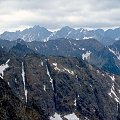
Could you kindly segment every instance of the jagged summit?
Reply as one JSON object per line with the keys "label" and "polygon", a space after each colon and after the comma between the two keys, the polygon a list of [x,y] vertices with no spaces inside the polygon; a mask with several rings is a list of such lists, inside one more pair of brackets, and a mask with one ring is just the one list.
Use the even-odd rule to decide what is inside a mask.
{"label": "jagged summit", "polygon": [[[62,120],[66,119],[71,120],[68,118],[75,118],[75,120],[83,119],[83,120],[87,119],[92,120],[116,120],[120,118],[119,105],[120,101],[120,97],[119,93],[120,83],[119,84],[120,77],[113,74],[107,73],[98,69],[87,63],[81,59],[70,57],[55,57],[51,56],[49,57],[41,56],[37,56],[33,54],[28,54],[22,58],[18,58],[17,56],[9,56],[8,61],[0,65],[0,67],[4,84],[0,81],[0,87],[2,87],[1,92],[2,98],[2,104],[0,104],[0,108],[2,109],[2,116],[7,117],[17,117],[24,118],[24,120],[31,120],[34,118],[39,118],[34,120],[46,120],[46,116],[51,120]],[[28,110],[25,106],[29,106]],[[45,111],[43,113],[41,109]],[[32,119],[26,119],[30,117]],[[44,117],[41,119],[38,117]],[[4,111],[8,114],[6,115]],[[9,109],[7,109],[9,105]],[[5,89],[4,85],[5,83]],[[5,119],[0,119],[3,120]]]}
{"label": "jagged summit", "polygon": [[20,38],[27,42],[36,41],[40,41],[44,42],[50,40],[61,38],[70,38],[75,40],[79,40],[84,39],[94,38],[101,42],[102,44],[106,45],[110,45],[117,40],[119,40],[120,38],[120,27],[119,27],[115,29],[109,29],[105,31],[102,29],[89,30],[87,29],[82,28],[76,29],[72,28],[68,26],[63,27],[60,29],[54,32],[52,32],[43,27],[38,26],[40,25],[35,25],[35,26],[28,29],[22,30],[24,31],[9,32],[5,32],[2,34],[0,36],[1,39],[6,39],[11,41],[16,40],[19,38]]}

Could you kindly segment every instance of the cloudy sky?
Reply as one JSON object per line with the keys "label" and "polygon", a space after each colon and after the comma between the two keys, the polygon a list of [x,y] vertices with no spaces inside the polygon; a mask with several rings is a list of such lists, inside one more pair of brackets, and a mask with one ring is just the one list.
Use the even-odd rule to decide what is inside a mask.
{"label": "cloudy sky", "polygon": [[76,28],[84,27],[89,28],[104,28],[120,26],[120,0],[0,0],[0,33],[7,30],[12,31],[18,30],[18,29],[22,30],[22,29],[31,27],[35,25],[39,25],[47,28],[53,30],[60,28],[64,26],[68,26]]}

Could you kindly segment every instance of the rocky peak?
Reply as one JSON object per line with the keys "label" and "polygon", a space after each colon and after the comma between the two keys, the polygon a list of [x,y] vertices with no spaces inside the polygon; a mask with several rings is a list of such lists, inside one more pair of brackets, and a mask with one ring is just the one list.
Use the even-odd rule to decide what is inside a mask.
{"label": "rocky peak", "polygon": [[[9,62],[9,68],[4,71],[3,79],[6,81],[13,92],[23,103],[31,107],[33,103],[39,108],[43,109],[47,115],[49,115],[50,120],[58,117],[62,120],[62,119],[69,118],[69,116],[73,116],[77,119],[81,119],[100,120],[115,120],[119,119],[119,108],[120,98],[119,94],[120,86],[120,77],[115,75],[104,72],[99,69],[92,66],[87,63],[81,59],[70,57],[54,57],[52,56],[48,57],[31,54],[33,55],[29,55],[29,54],[24,57],[25,58],[18,61],[16,57],[12,57]],[[27,92],[27,103],[26,100],[26,94],[25,89]]]}

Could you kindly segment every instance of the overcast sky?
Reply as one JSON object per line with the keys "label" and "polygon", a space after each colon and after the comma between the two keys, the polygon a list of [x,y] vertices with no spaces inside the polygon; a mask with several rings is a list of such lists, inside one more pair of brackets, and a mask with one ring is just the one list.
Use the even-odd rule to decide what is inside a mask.
{"label": "overcast sky", "polygon": [[31,27],[35,25],[40,25],[41,27],[45,27],[52,30],[60,28],[64,26],[68,26],[76,28],[84,27],[91,28],[103,28],[120,26],[120,0],[0,0],[0,33],[7,30],[12,31]]}

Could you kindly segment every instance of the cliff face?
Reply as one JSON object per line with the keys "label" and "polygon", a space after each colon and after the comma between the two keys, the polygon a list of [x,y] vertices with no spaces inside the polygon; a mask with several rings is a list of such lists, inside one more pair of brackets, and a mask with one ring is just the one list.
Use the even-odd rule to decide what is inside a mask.
{"label": "cliff face", "polygon": [[41,110],[39,109],[41,108],[38,109],[37,105],[33,104],[30,106],[29,106],[25,104],[14,95],[13,92],[6,82],[0,78],[0,120],[44,120],[42,119],[47,120],[47,118],[48,117],[44,116],[44,112]]}
{"label": "cliff face", "polygon": [[[10,92],[8,94],[3,91],[3,97],[1,95],[2,101],[4,96],[7,104],[13,108],[13,113],[5,110],[8,108],[1,108],[4,110],[11,115],[20,116],[17,118],[23,119],[40,120],[43,116],[42,120],[46,119],[43,114],[45,113],[47,117],[48,115],[50,120],[59,120],[72,118],[84,120],[88,119],[93,120],[120,120],[120,92],[119,94],[120,88],[120,77],[115,75],[104,72],[88,64],[82,60],[77,58],[65,57],[52,57],[54,56],[48,57],[41,56],[34,54],[28,54],[21,58],[15,56],[11,56],[5,60],[10,60],[0,66],[8,65],[1,76],[4,80],[5,87],[1,85],[1,90]],[[45,111],[40,113],[41,109]],[[15,99],[11,97],[16,96]],[[7,86],[5,83],[9,83]],[[6,97],[6,93],[9,96]],[[33,116],[30,119],[29,116]],[[4,112],[4,116],[6,115]]]}
{"label": "cliff face", "polygon": [[[40,55],[50,56],[50,55],[54,56],[75,57],[81,58],[91,64],[107,72],[110,72],[114,74],[120,75],[120,68],[119,51],[119,41],[115,44],[112,46],[107,47],[101,44],[101,43],[94,39],[78,40],[68,39],[62,38],[60,39],[51,40],[47,42],[34,41],[32,42],[26,42],[20,39],[16,40],[17,41],[0,40],[0,45],[4,50],[9,51],[10,54],[12,54],[14,50],[14,55],[18,56],[16,57],[21,57],[25,55],[27,53],[33,53],[35,52]],[[117,47],[116,45],[117,43]]]}

